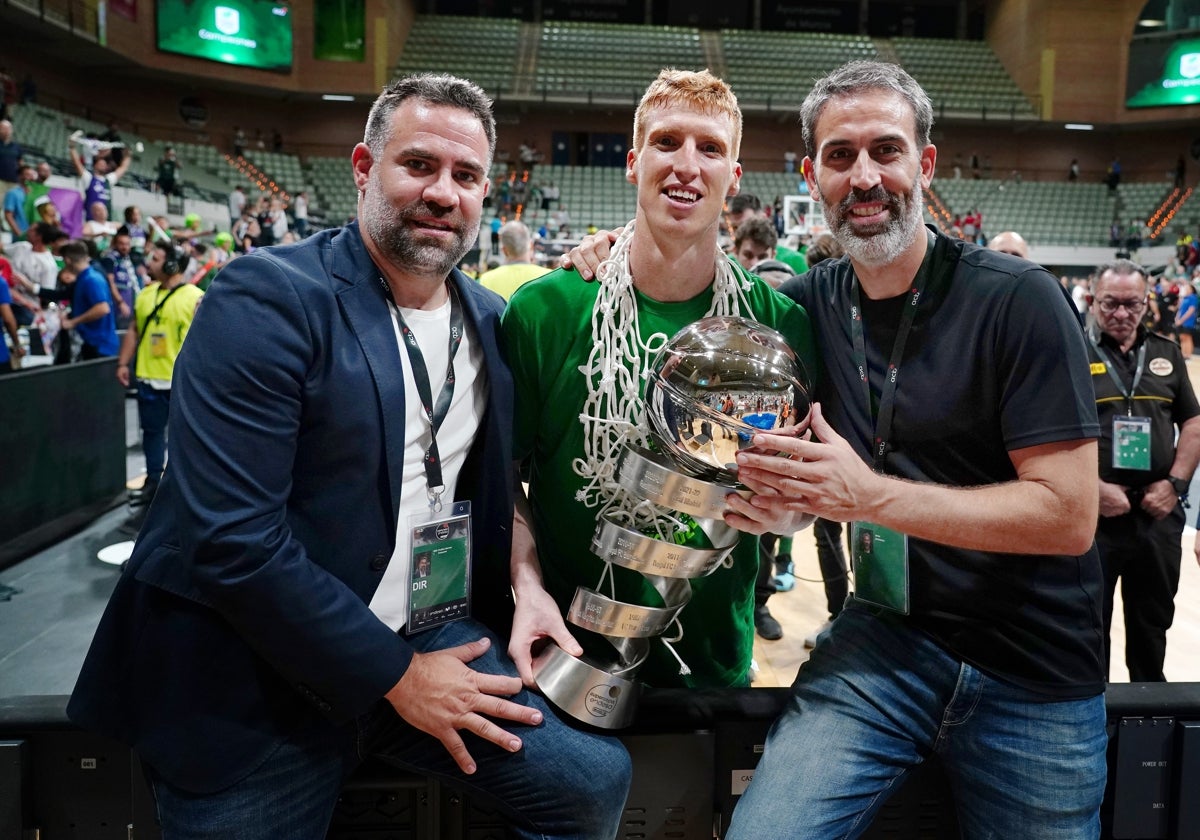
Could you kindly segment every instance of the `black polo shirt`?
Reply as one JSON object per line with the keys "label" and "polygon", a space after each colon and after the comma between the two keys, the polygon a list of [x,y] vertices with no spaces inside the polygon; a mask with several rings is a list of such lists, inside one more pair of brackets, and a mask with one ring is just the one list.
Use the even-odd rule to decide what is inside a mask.
{"label": "black polo shirt", "polygon": [[[1200,413],[1200,407],[1191,384],[1181,350],[1175,343],[1138,327],[1138,338],[1128,352],[1122,354],[1116,341],[1097,330],[1090,336],[1089,351],[1093,384],[1100,423],[1099,466],[1101,480],[1136,488],[1167,478],[1175,457],[1176,428]],[[1146,471],[1113,468],[1112,455],[1113,417],[1128,414],[1151,419],[1151,468]],[[1144,344],[1146,348],[1143,372],[1130,405],[1108,373],[1109,363],[1128,393],[1135,375],[1139,350]],[[1100,353],[1096,346],[1097,340],[1104,353]]]}
{"label": "black polo shirt", "polygon": [[[1034,263],[938,235],[927,281],[899,367],[894,420],[883,471],[905,479],[965,488],[1014,481],[1017,477],[1009,452],[1041,444],[1096,438],[1099,432],[1088,370],[1087,341],[1075,314],[1054,277]],[[982,552],[909,539],[911,615],[906,619],[955,655],[986,672],[1051,698],[1087,697],[1102,691],[1105,684],[1100,607],[1103,597],[1102,575],[1095,547],[1078,557]],[[877,405],[903,301],[862,301],[871,401],[869,406],[854,360],[850,314],[853,271],[847,258],[825,262],[779,289],[805,307],[812,322],[825,373],[817,392],[828,420],[868,463]]]}

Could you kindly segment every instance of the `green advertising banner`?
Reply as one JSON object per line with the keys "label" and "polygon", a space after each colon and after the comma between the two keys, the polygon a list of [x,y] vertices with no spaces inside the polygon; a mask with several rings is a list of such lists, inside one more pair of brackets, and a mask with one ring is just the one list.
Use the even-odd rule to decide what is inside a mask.
{"label": "green advertising banner", "polygon": [[314,0],[314,59],[332,61],[361,62],[365,61],[365,0]]}
{"label": "green advertising banner", "polygon": [[159,0],[157,7],[157,45],[160,50],[228,64],[282,72],[290,71],[292,63],[292,28],[291,9],[287,3],[276,0]]}
{"label": "green advertising banner", "polygon": [[1180,105],[1192,105],[1200,103],[1200,39],[1193,37],[1170,41],[1159,39],[1136,40],[1130,44],[1127,83],[1127,108]]}

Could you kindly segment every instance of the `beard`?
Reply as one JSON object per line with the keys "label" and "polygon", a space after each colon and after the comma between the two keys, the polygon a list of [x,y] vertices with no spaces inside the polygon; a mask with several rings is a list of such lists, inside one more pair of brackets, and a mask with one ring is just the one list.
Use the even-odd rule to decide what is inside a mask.
{"label": "beard", "polygon": [[[882,265],[895,260],[912,242],[923,224],[922,195],[919,172],[907,193],[891,194],[880,184],[865,192],[852,188],[849,194],[835,207],[824,202],[825,212],[830,218],[830,230],[851,259],[866,265]],[[855,225],[851,220],[851,207],[857,203],[882,203],[889,209],[886,221],[869,226]]]}
{"label": "beard", "polygon": [[[471,230],[459,210],[444,208],[419,200],[398,208],[387,202],[378,183],[374,181],[364,193],[360,223],[390,263],[402,271],[433,276],[444,279],[466,254],[478,233]],[[428,238],[410,224],[411,219],[418,218],[438,218],[452,228],[454,235],[452,241],[447,243],[440,239]]]}

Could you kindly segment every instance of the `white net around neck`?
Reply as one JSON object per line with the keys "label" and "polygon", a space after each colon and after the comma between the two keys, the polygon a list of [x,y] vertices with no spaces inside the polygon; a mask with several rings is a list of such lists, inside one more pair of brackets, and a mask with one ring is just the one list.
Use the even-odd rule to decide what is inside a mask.
{"label": "white net around neck", "polygon": [[[577,500],[620,517],[628,525],[638,527],[654,526],[660,539],[670,539],[681,524],[674,514],[631,495],[617,486],[615,472],[622,447],[627,441],[644,447],[649,441],[643,401],[643,394],[653,360],[671,336],[657,332],[641,340],[637,301],[628,260],[636,223],[631,220],[613,246],[609,256],[596,270],[599,288],[592,314],[592,349],[586,364],[578,368],[587,380],[588,394],[580,419],[584,429],[584,457],[573,460],[573,470],[587,482],[577,494]],[[706,315],[742,315],[753,317],[746,294],[751,283],[741,278],[723,252],[714,246],[713,300]]]}

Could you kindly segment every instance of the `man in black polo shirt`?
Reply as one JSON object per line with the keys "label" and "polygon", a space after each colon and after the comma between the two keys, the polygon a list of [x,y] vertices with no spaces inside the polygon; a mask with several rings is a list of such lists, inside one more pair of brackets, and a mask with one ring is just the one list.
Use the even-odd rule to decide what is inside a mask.
{"label": "man in black polo shirt", "polygon": [[1200,455],[1200,408],[1190,383],[1183,354],[1175,343],[1149,332],[1140,323],[1147,306],[1149,283],[1143,268],[1124,258],[1098,268],[1091,308],[1096,322],[1089,337],[1092,377],[1100,422],[1100,517],[1096,534],[1106,585],[1104,607],[1106,660],[1111,653],[1109,636],[1115,587],[1120,578],[1126,633],[1126,659],[1131,681],[1163,681],[1167,629],[1171,626],[1180,574],[1182,534],[1185,522],[1183,503]]}
{"label": "man in black polo shirt", "polygon": [[933,178],[937,151],[930,141],[933,109],[926,93],[899,66],[853,61],[818,81],[801,109],[806,179],[845,254],[780,287],[808,310],[825,368],[813,412],[812,441],[764,433],[738,455],[739,479],[756,494],[748,501],[731,495],[726,521],[740,528],[750,523],[748,504],[765,512],[803,511],[850,524],[855,590],[802,667],[729,828],[727,840],[763,837],[851,837],[862,831],[911,769],[936,752],[950,780],[964,837],[1098,839],[1106,750],[1100,568],[1092,537],[1097,508],[1097,428],[1084,336],[1054,277],[1034,263],[944,236],[922,225],[923,194]]}

